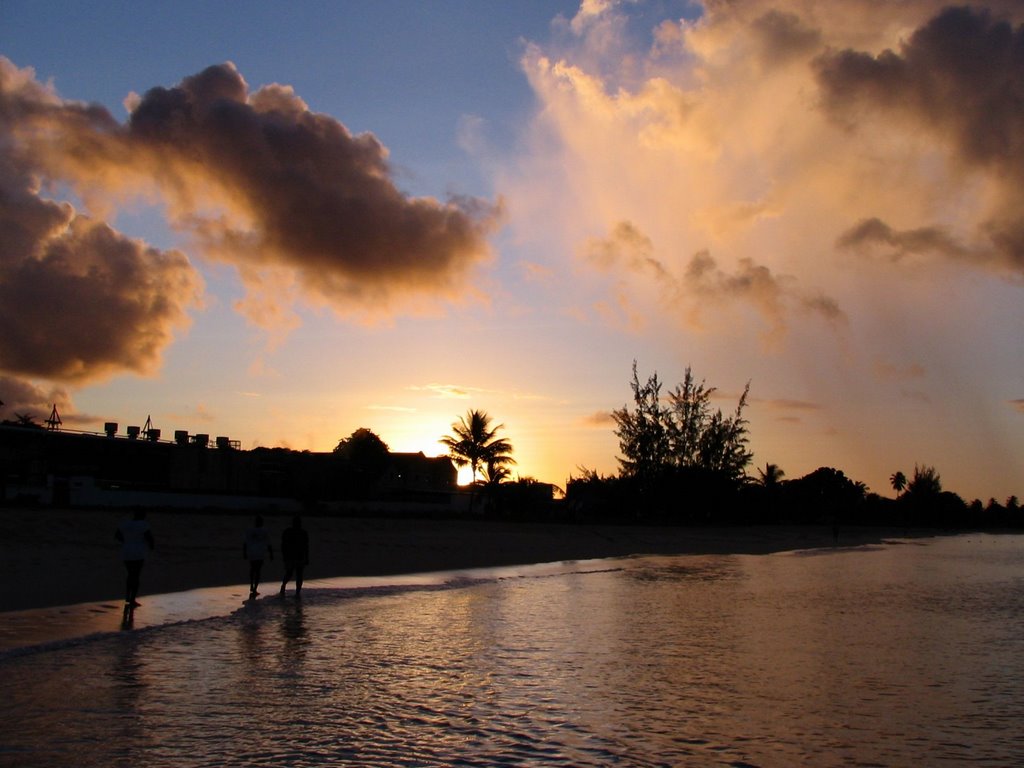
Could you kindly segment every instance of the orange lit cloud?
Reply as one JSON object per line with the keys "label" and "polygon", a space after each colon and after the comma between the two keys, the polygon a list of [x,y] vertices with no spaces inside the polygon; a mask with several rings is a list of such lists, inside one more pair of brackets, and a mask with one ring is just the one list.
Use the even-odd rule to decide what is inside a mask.
{"label": "orange lit cloud", "polygon": [[[992,446],[993,466],[1014,467],[1020,438],[988,416],[1004,400],[1014,358],[1015,288],[1022,284],[1024,159],[1024,5],[998,0],[949,11],[942,0],[706,0],[679,8],[688,16],[642,27],[652,7],[611,1],[588,3],[548,41],[527,46],[520,63],[539,104],[522,154],[507,165],[502,181],[513,226],[541,228],[556,246],[537,251],[556,274],[573,273],[564,285],[582,325],[608,324],[611,337],[654,349],[663,366],[694,363],[713,380],[751,376],[755,392],[797,392],[821,410],[765,408],[761,415],[835,425],[814,450],[884,476],[881,465],[912,442],[889,437],[897,432],[928,444],[947,440],[943,420],[955,413],[972,413],[975,445]],[[804,457],[809,426],[774,425],[766,442]],[[981,464],[960,463],[963,476],[991,472]]]}
{"label": "orange lit cloud", "polygon": [[0,419],[8,421],[17,421],[19,417],[28,417],[33,423],[41,425],[49,416],[53,407],[57,408],[61,420],[68,424],[86,424],[98,422],[99,418],[81,414],[75,414],[72,400],[69,394],[64,388],[56,387],[45,389],[24,379],[0,374]]}
{"label": "orange lit cloud", "polygon": [[412,386],[408,389],[415,391],[424,391],[432,393],[436,397],[447,399],[466,399],[473,393],[483,391],[476,388],[450,384],[430,383],[430,384],[418,386]]}
{"label": "orange lit cloud", "polygon": [[608,429],[615,426],[615,421],[610,411],[598,411],[582,419],[585,426],[603,429]]}
{"label": "orange lit cloud", "polygon": [[794,310],[816,313],[833,323],[844,323],[845,316],[835,300],[821,294],[804,294],[795,278],[773,274],[770,269],[747,258],[741,258],[731,273],[724,271],[706,251],[696,253],[684,264],[678,276],[655,256],[653,242],[630,222],[618,222],[608,238],[592,238],[585,244],[585,252],[592,263],[605,271],[620,267],[631,272],[645,274],[660,287],[663,301],[668,305],[683,309],[693,327],[701,327],[701,309],[708,306],[736,303],[755,307],[770,326],[766,338],[777,338],[785,334],[786,316]]}
{"label": "orange lit cloud", "polygon": [[1022,31],[1001,17],[1024,14],[1019,4],[999,3],[997,11],[945,10],[940,2],[877,3],[870,0],[819,3],[802,0],[707,1],[698,19],[663,22],[653,33],[649,49],[638,49],[622,30],[629,3],[585,3],[570,26],[569,40],[528,48],[521,63],[541,105],[534,128],[535,156],[509,177],[510,204],[530,219],[574,237],[586,266],[612,278],[617,303],[655,323],[667,311],[691,326],[713,327],[719,310],[749,306],[773,341],[789,333],[798,314],[824,321],[826,329],[846,328],[851,321],[851,272],[869,284],[893,279],[892,265],[939,262],[963,269],[1020,276],[1024,223],[1020,194],[1024,172],[1024,67],[1019,59]]}
{"label": "orange lit cloud", "polygon": [[[187,309],[197,303],[203,282],[183,253],[156,249],[123,235],[101,221],[79,214],[72,205],[43,198],[39,181],[44,160],[35,154],[35,133],[53,125],[52,113],[64,107],[26,75],[0,58],[0,129],[5,137],[0,146],[0,329],[0,369],[11,374],[71,382],[95,381],[121,371],[153,373],[175,330],[188,325]],[[67,122],[88,131],[105,122],[100,113],[77,105],[67,106]]]}
{"label": "orange lit cloud", "polygon": [[[405,293],[456,295],[469,269],[489,252],[484,237],[495,215],[494,207],[479,199],[455,198],[446,203],[427,198],[410,198],[399,191],[391,179],[386,150],[372,134],[351,135],[337,119],[313,112],[288,86],[271,85],[252,92],[232,64],[222,64],[189,77],[173,88],[153,88],[133,108],[127,130],[131,142],[154,156],[172,160],[174,178],[160,184],[165,194],[173,195],[179,208],[178,224],[197,233],[209,252],[253,266],[282,266],[294,269],[304,291],[343,308],[350,304],[389,307]],[[208,218],[191,195],[204,182],[215,185],[226,215]]]}
{"label": "orange lit cloud", "polygon": [[[103,107],[66,101],[6,60],[0,60],[5,156],[22,170],[21,179],[71,186],[95,217],[108,215],[134,196],[163,204],[172,225],[189,236],[202,255],[234,265],[249,292],[235,307],[257,325],[285,333],[299,322],[290,307],[300,298],[329,306],[339,313],[376,317],[404,311],[419,311],[441,300],[455,300],[467,291],[471,269],[490,256],[486,236],[496,221],[497,207],[479,199],[454,197],[446,202],[403,194],[393,183],[386,150],[372,134],[352,135],[338,119],[311,111],[290,87],[274,84],[252,91],[231,63],[210,67],[170,88],[158,87],[125,100],[131,114],[126,124],[118,123]],[[35,198],[34,211],[7,208],[3,215],[32,232],[8,239],[9,249],[23,260],[31,258],[25,236],[41,232],[99,239],[102,225],[71,225],[72,214],[64,207],[40,200],[38,187],[21,183],[21,198]],[[163,302],[170,314],[188,304],[199,282],[182,283],[182,276],[191,270],[181,253],[162,254],[140,247],[138,278],[151,266],[178,271],[168,291],[179,290],[177,299]],[[145,369],[167,338],[154,336],[149,328],[138,358],[121,363],[129,369]],[[53,369],[53,374],[75,375],[71,364]]]}

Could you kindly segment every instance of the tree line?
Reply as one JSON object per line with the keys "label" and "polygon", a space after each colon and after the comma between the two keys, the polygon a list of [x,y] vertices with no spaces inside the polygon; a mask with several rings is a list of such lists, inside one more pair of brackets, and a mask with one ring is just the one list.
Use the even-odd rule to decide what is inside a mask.
{"label": "tree line", "polygon": [[931,466],[916,466],[911,480],[898,470],[890,477],[897,499],[884,498],[836,468],[823,467],[794,480],[783,480],[784,471],[770,462],[753,477],[747,471],[752,459],[749,444],[748,423],[743,415],[750,389],[749,381],[731,413],[711,406],[715,389],[696,379],[688,366],[682,382],[662,396],[662,384],[656,373],[641,381],[634,361],[631,384],[633,403],[612,412],[620,448],[618,475],[604,476],[585,468],[567,482],[566,503],[579,516],[593,519],[643,521],[682,524],[753,524],[796,523],[910,526],[935,526],[951,528],[1024,527],[1024,516],[1014,495],[1001,504],[995,500],[966,502],[955,493],[943,490],[939,473]]}
{"label": "tree line", "polygon": [[[524,518],[695,525],[798,524],[917,526],[969,529],[1024,526],[1024,514],[1015,495],[1000,504],[997,500],[965,502],[959,495],[943,489],[939,473],[932,466],[916,466],[910,479],[900,470],[890,477],[896,499],[882,497],[834,467],[821,467],[804,476],[787,480],[781,467],[770,462],[750,475],[749,423],[744,415],[750,389],[748,381],[734,408],[724,411],[711,404],[717,389],[696,378],[688,365],[681,383],[666,391],[656,372],[642,380],[634,360],[631,380],[632,402],[611,412],[619,444],[618,473],[606,476],[582,466],[567,482],[562,502],[555,504],[536,488],[547,485],[530,478],[512,478],[514,451],[510,440],[498,434],[505,428],[484,411],[470,410],[451,425],[451,433],[440,438],[455,466],[470,468],[470,510],[477,514]],[[352,472],[365,475],[386,465],[387,445],[365,427],[340,442],[335,450]]]}

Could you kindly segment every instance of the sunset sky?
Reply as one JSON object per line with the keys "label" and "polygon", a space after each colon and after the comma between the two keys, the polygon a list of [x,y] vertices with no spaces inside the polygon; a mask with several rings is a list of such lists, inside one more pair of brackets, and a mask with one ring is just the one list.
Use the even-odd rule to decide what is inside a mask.
{"label": "sunset sky", "polygon": [[731,407],[749,380],[752,474],[771,461],[792,479],[829,465],[889,496],[889,474],[933,464],[947,489],[984,500],[1024,494],[1024,8],[1020,0],[950,8],[925,0],[620,1],[208,3],[4,2],[0,8],[0,418],[30,412],[42,421],[56,402],[67,428],[101,430],[104,421],[210,433],[257,445],[326,451],[359,427],[370,427],[395,451],[443,452],[437,441],[468,408],[482,408],[507,427],[521,474],[561,485],[581,467],[614,473],[619,448],[608,413],[630,400],[631,362],[673,386],[689,364]]}

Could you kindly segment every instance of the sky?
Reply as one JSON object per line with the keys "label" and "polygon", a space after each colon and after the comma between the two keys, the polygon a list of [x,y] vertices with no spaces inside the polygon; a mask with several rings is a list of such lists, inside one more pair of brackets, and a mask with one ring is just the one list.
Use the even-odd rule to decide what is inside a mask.
{"label": "sky", "polygon": [[945,8],[941,2],[865,0],[601,0],[489,3],[470,0],[278,3],[43,3],[1,0],[0,19],[0,417],[28,413],[43,421],[55,403],[67,428],[99,431],[106,421],[218,435],[256,446],[328,451],[361,426],[374,430],[393,450],[443,454],[438,441],[469,408],[488,411],[515,447],[516,474],[562,485],[584,469],[616,473],[618,446],[610,413],[631,401],[631,366],[672,388],[690,365],[730,412],[749,381],[750,474],[772,462],[793,479],[828,465],[888,496],[891,473],[933,465],[945,486],[968,499],[1024,495],[1024,2],[994,2]]}

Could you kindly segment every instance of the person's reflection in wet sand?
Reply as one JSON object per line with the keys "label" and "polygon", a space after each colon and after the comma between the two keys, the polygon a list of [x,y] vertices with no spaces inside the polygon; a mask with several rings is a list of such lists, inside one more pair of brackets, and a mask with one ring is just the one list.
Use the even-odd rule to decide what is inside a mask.
{"label": "person's reflection in wet sand", "polygon": [[306,624],[303,606],[301,603],[295,603],[286,607],[281,614],[280,629],[282,640],[282,648],[279,661],[280,665],[280,674],[286,678],[296,678],[300,676],[310,641]]}
{"label": "person's reflection in wet sand", "polygon": [[121,716],[117,721],[123,724],[122,735],[127,743],[132,743],[139,735],[134,732],[139,716],[140,699],[149,685],[145,679],[145,665],[139,653],[137,634],[121,636],[121,645],[115,655],[111,678],[115,684],[112,693],[114,706]]}

